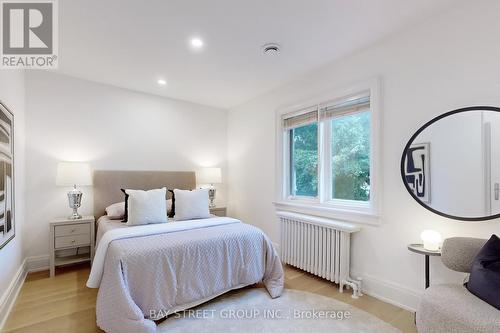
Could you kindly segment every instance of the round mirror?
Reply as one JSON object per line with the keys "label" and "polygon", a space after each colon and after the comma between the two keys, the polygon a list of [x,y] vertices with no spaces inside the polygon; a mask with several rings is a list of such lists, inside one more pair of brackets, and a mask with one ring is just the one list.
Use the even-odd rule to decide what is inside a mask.
{"label": "round mirror", "polygon": [[401,175],[406,188],[414,199],[424,207],[439,215],[454,219],[466,221],[477,221],[493,219],[500,217],[500,108],[483,106],[460,109],[448,112],[433,119],[420,128],[411,138],[405,147],[401,161]]}

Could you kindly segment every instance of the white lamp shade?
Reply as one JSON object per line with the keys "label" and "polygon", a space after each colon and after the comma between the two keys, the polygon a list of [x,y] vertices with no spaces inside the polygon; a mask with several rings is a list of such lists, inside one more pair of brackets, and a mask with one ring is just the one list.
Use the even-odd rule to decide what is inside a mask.
{"label": "white lamp shade", "polygon": [[441,234],[436,231],[432,230],[424,230],[421,234],[421,238],[423,242],[423,247],[427,250],[434,251],[438,251],[440,247],[442,242],[442,238]]}
{"label": "white lamp shade", "polygon": [[213,184],[220,183],[222,182],[221,169],[222,168],[205,168],[198,170],[196,174],[197,182],[199,184]]}
{"label": "white lamp shade", "polygon": [[61,186],[74,186],[72,185],[87,186],[92,185],[92,178],[90,165],[86,163],[76,162],[59,162],[57,170],[56,185]]}

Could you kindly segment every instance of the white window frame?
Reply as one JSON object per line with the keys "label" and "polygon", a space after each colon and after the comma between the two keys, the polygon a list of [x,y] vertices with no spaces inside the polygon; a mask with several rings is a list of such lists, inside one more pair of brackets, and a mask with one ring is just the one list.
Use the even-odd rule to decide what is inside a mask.
{"label": "white window frame", "polygon": [[[381,152],[380,148],[381,138],[380,82],[377,78],[351,86],[345,89],[337,89],[333,92],[316,97],[305,102],[278,109],[276,115],[276,198],[275,205],[278,210],[284,210],[361,223],[372,224],[379,224],[379,220],[382,198],[381,191]],[[369,92],[370,98],[370,179],[370,201],[366,202],[335,199],[331,200],[331,169],[329,156],[330,146],[324,142],[330,142],[330,121],[318,121],[318,197],[289,196],[290,182],[290,146],[289,135],[283,127],[283,118],[303,113],[315,106],[320,109],[322,104],[330,104],[335,101],[341,101],[351,96]]]}
{"label": "white window frame", "polygon": [[[297,195],[292,195],[288,193],[291,186],[290,182],[292,178],[291,173],[290,175],[291,170],[290,166],[291,158],[290,154],[291,152],[289,148],[291,144],[290,135],[286,134],[284,129],[281,127],[283,144],[286,145],[282,149],[282,157],[285,168],[282,175],[279,177],[282,177],[283,185],[284,186],[283,191],[286,200],[293,201],[305,202],[310,203],[320,203],[320,185],[318,181],[318,193],[316,197],[305,196]],[[314,105],[287,113],[285,113],[289,116],[293,116],[303,114],[309,112],[313,109],[319,107]],[[318,158],[318,176],[320,171],[320,161]],[[320,150],[320,141],[318,135],[318,153]],[[282,126],[282,123],[280,119],[280,125],[278,126]],[[318,132],[319,130],[319,121],[318,123]]]}

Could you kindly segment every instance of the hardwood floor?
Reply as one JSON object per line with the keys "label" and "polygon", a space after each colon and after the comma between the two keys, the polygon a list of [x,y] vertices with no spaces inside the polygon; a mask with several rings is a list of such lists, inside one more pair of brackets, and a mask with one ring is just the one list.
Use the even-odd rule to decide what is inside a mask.
{"label": "hardwood floor", "polygon": [[4,328],[4,332],[37,332],[41,333],[64,332],[103,332],[95,325],[95,304],[97,293],[97,289],[90,289],[85,286],[90,270],[89,264],[72,266],[56,270],[57,274],[54,278],[49,278],[49,271],[33,273],[28,275]]}
{"label": "hardwood floor", "polygon": [[[29,274],[21,290],[18,298],[4,328],[4,332],[34,332],[38,333],[67,332],[85,333],[90,332],[103,332],[95,325],[95,305],[97,290],[86,288],[85,284],[90,270],[87,264],[58,269],[55,277],[50,279],[48,271]],[[357,307],[372,314],[396,327],[405,333],[415,333],[416,329],[414,324],[413,313],[365,295],[357,299],[350,298],[350,292],[340,293],[334,284],[294,268],[285,266],[285,284],[286,288],[306,291],[334,298]]]}

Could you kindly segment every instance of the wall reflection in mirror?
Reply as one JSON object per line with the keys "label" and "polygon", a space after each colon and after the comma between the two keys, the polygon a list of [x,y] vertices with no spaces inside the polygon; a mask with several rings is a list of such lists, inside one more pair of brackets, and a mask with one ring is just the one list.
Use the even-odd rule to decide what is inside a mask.
{"label": "wall reflection in mirror", "polygon": [[407,189],[420,204],[438,214],[455,219],[474,221],[500,217],[500,109],[492,107],[470,107],[447,113],[432,120],[417,131],[405,148],[401,163],[402,178]]}

